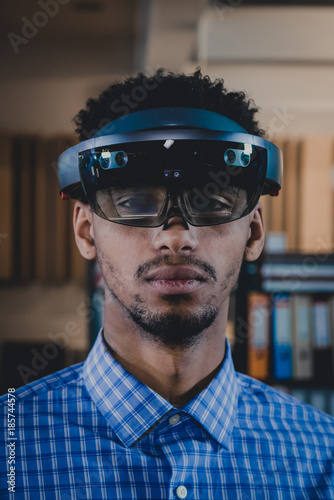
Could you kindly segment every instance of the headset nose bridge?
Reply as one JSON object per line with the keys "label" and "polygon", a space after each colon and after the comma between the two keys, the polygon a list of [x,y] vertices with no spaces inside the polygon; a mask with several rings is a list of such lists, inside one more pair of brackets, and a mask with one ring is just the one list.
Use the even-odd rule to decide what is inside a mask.
{"label": "headset nose bridge", "polygon": [[178,217],[182,219],[182,222],[186,230],[189,230],[189,226],[187,221],[182,213],[179,203],[180,203],[180,193],[176,192],[174,191],[176,190],[171,190],[169,191],[169,195],[170,201],[169,206],[165,220],[163,224],[163,230],[166,230],[168,226],[169,220],[175,217]]}

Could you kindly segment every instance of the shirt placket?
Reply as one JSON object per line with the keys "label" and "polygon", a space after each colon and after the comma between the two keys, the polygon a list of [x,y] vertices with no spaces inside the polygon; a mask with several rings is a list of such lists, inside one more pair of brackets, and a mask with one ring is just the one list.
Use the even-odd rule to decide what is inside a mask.
{"label": "shirt placket", "polygon": [[190,499],[194,498],[194,485],[192,479],[189,474],[189,450],[184,440],[184,436],[190,423],[190,417],[175,408],[168,416],[163,419],[160,428],[157,429],[157,433],[159,444],[169,464],[171,473],[169,482],[168,497],[169,500]]}

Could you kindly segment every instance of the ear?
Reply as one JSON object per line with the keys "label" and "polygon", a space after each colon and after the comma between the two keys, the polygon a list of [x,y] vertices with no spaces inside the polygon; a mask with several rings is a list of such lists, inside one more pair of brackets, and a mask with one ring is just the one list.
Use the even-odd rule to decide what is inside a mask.
{"label": "ear", "polygon": [[73,225],[75,238],[77,246],[82,256],[90,261],[96,257],[96,250],[94,240],[94,234],[92,221],[93,217],[91,209],[88,204],[86,204],[80,201],[77,201],[74,206],[73,219]]}
{"label": "ear", "polygon": [[260,255],[263,249],[264,245],[264,238],[265,234],[264,229],[264,223],[263,218],[262,207],[260,203],[258,203],[253,211],[251,212],[250,217],[249,233],[244,255],[244,259],[247,261],[253,261],[257,259]]}

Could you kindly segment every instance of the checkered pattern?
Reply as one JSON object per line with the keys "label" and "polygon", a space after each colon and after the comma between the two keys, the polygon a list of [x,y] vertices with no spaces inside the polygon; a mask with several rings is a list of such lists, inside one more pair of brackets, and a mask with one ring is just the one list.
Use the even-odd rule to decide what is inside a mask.
{"label": "checkered pattern", "polygon": [[[334,499],[334,419],[292,398],[248,377],[235,372],[228,342],[225,359],[221,369],[208,387],[182,408],[177,409],[134,377],[113,359],[100,333],[86,361],[23,387],[16,391],[16,494],[8,494],[6,452],[2,444],[0,456],[0,497],[18,500],[115,499],[186,499],[295,500]],[[7,416],[7,395],[0,400],[5,412],[5,446],[8,442],[6,421]]]}

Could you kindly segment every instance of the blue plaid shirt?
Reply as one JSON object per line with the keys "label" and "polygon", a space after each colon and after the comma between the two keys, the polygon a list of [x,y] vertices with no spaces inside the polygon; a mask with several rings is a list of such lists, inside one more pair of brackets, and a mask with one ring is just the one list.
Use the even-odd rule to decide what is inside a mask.
{"label": "blue plaid shirt", "polygon": [[[94,346],[85,362],[66,369],[25,386],[16,391],[15,404],[15,432],[9,437],[7,423],[8,411],[6,395],[0,399],[5,412],[5,442],[0,455],[1,465],[0,498],[61,500],[70,499],[202,499],[240,499],[265,500],[334,499],[334,419],[280,392],[248,377],[235,372],[228,342],[225,359],[219,373],[203,391],[183,407],[178,409],[135,378],[113,359],[100,332]],[[8,488],[14,472],[9,470],[9,461],[15,454],[15,493],[9,493]]]}

